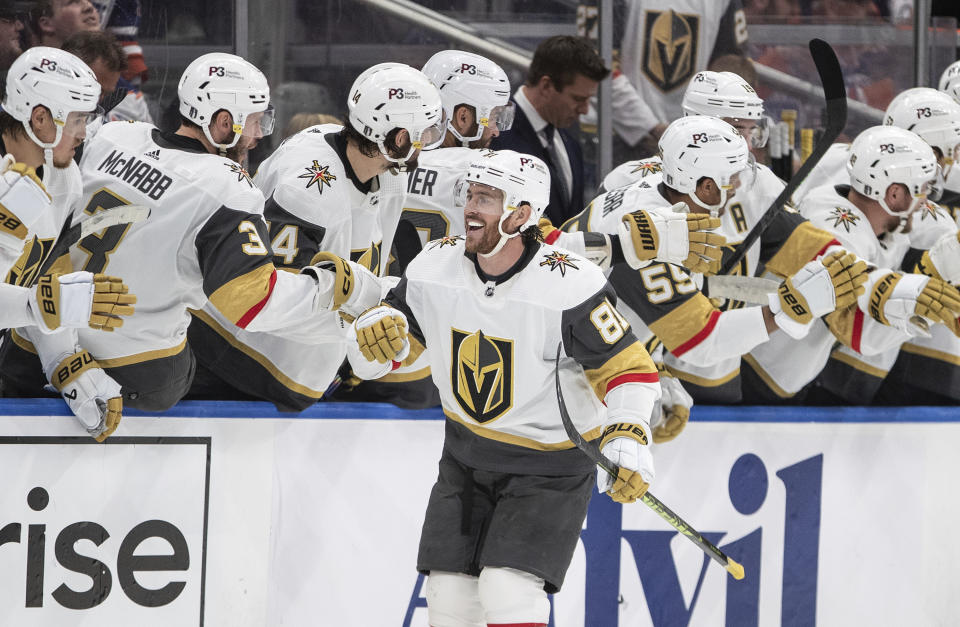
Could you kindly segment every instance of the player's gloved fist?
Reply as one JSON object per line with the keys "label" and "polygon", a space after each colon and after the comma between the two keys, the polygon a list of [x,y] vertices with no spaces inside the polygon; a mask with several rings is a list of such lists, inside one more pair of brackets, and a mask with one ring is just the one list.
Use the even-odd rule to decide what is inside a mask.
{"label": "player's gloved fist", "polygon": [[[301,269],[301,273],[308,274],[315,278],[324,297],[327,309],[339,311],[341,315],[351,320],[364,311],[379,304],[381,296],[381,287],[377,278],[370,271],[358,264],[344,259],[332,253],[319,251],[311,260],[311,264]],[[332,287],[329,281],[332,274]],[[329,292],[330,296],[325,295]]]}
{"label": "player's gloved fist", "polygon": [[659,380],[661,388],[661,396],[659,404],[655,405],[651,423],[653,441],[658,444],[670,441],[677,437],[683,430],[688,422],[693,400],[683,387],[680,381],[665,369],[659,369]]}
{"label": "player's gloved fist", "polygon": [[41,276],[29,301],[29,308],[41,330],[47,332],[63,327],[70,328],[88,327],[110,331],[123,324],[123,316],[133,315],[136,296],[127,293],[128,289],[119,278],[79,271],[67,274],[52,273]]}
{"label": "player's gloved fist", "polygon": [[860,295],[864,294],[865,290],[864,286],[868,277],[867,265],[865,261],[858,259],[854,254],[841,251],[835,251],[822,259],[821,263],[827,268],[834,286],[835,302],[835,309],[842,309],[855,303]]}
{"label": "player's gloved fist", "polygon": [[957,318],[960,314],[960,291],[939,278],[918,274],[902,273],[879,269],[870,273],[866,287],[866,293],[858,300],[860,308],[878,322],[904,331],[912,335],[928,335],[929,323],[943,323],[956,335],[960,335]]}
{"label": "player's gloved fist", "polygon": [[51,199],[33,169],[23,163],[16,163],[9,153],[0,162],[0,247],[18,255],[23,248],[28,234],[36,223],[48,210],[51,204]]}
{"label": "player's gloved fist", "polygon": [[409,354],[410,344],[407,335],[407,321],[405,315],[400,311],[385,305],[372,308],[359,316],[353,325],[356,335],[358,347],[363,357],[370,361],[381,363],[400,362]]}
{"label": "player's gloved fist", "polygon": [[931,248],[923,253],[921,260],[913,272],[925,274],[944,280],[954,285],[960,284],[960,230],[956,233],[949,233],[938,239]]}
{"label": "player's gloved fist", "polygon": [[838,260],[832,255],[824,258],[824,263],[817,260],[809,262],[794,274],[781,283],[777,292],[769,295],[769,307],[779,328],[795,339],[801,339],[807,335],[813,320],[834,311],[837,305],[838,287],[834,282],[832,271],[837,273],[837,281],[841,283],[842,293],[846,299],[847,291],[856,289],[852,279],[846,275],[845,259]]}
{"label": "player's gloved fist", "polygon": [[50,382],[60,393],[74,414],[88,433],[98,441],[102,442],[115,431],[122,417],[122,405],[121,386],[104,372],[88,351],[81,350],[71,355],[62,355],[57,359],[54,367],[48,374]]}
{"label": "player's gloved fist", "polygon": [[641,498],[645,493],[654,479],[654,466],[648,443],[649,425],[619,422],[608,425],[601,436],[600,449],[605,456],[620,467],[617,477],[613,478],[604,469],[598,469],[597,482],[598,490],[609,494],[614,501],[622,503],[631,503]]}
{"label": "player's gloved fist", "polygon": [[627,262],[634,269],[645,267],[654,259],[683,266],[695,272],[711,273],[717,271],[722,253],[721,247],[725,242],[725,238],[718,234],[707,232],[720,226],[720,220],[706,215],[689,214],[685,203],[678,203],[665,210],[640,210],[623,216],[619,230],[622,251]]}

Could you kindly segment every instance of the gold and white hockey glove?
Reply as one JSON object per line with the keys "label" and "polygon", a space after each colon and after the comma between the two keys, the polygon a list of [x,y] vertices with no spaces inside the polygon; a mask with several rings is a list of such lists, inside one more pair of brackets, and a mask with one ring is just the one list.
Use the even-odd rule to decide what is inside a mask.
{"label": "gold and white hockey glove", "polygon": [[56,358],[47,374],[49,380],[61,395],[86,431],[100,443],[115,431],[122,417],[122,405],[121,386],[110,377],[106,373],[86,350],[80,350],[73,354],[65,354]]}
{"label": "gold and white hockey glove", "polygon": [[647,491],[654,478],[654,468],[653,459],[649,449],[649,425],[626,422],[614,422],[605,426],[600,443],[600,450],[609,459],[621,468],[615,480],[604,470],[598,468],[597,481],[598,490],[609,494],[614,501],[621,503],[631,503],[641,498]]}
{"label": "gold and white hockey glove", "polygon": [[723,236],[709,231],[719,228],[721,220],[705,214],[688,213],[687,204],[680,202],[667,209],[639,210],[623,216],[618,230],[623,254],[628,264],[635,269],[644,267],[654,260],[681,265],[693,272],[712,274],[719,270],[722,248],[726,241]]}
{"label": "gold and white hockey glove", "polygon": [[405,315],[400,311],[388,306],[383,305],[370,309],[357,318],[353,325],[356,335],[357,345],[363,357],[370,361],[374,361],[382,364],[402,361],[410,352],[410,343],[407,337],[407,321]]}
{"label": "gold and white hockey glove", "polygon": [[136,296],[128,293],[128,288],[120,278],[80,271],[67,274],[52,273],[41,276],[35,290],[31,295],[28,306],[42,332],[51,332],[59,328],[89,328],[110,331],[123,325],[124,316],[133,315]]}
{"label": "gold and white hockey glove", "polygon": [[793,275],[782,282],[777,292],[769,295],[769,306],[778,327],[794,339],[801,339],[806,336],[814,320],[835,310],[852,304],[858,296],[864,293],[864,284],[867,279],[865,262],[859,260],[851,253],[837,251],[819,260],[810,261]]}
{"label": "gold and white hockey glove", "polygon": [[368,270],[355,262],[349,261],[329,252],[319,252],[314,256],[309,265],[301,269],[301,273],[309,274],[317,280],[322,302],[326,303],[327,309],[339,311],[347,320],[352,320],[362,312],[377,305],[381,298],[381,286],[377,278]]}
{"label": "gold and white hockey glove", "polygon": [[948,282],[953,285],[960,285],[960,230],[956,233],[949,233],[939,238],[930,249],[924,252],[914,271],[916,273],[925,274]]}
{"label": "gold and white hockey glove", "polygon": [[688,422],[693,401],[692,397],[686,391],[680,381],[664,368],[658,367],[661,396],[660,401],[655,407],[651,422],[653,442],[659,444],[673,440],[682,432]]}
{"label": "gold and white hockey glove", "polygon": [[15,255],[19,255],[23,248],[28,234],[39,219],[51,209],[51,199],[33,169],[25,164],[14,162],[12,155],[7,154],[0,162],[0,247]]}
{"label": "gold and white hockey glove", "polygon": [[859,298],[859,307],[879,323],[904,331],[912,336],[928,336],[929,324],[941,323],[948,327],[954,334],[960,336],[960,325],[957,320],[960,315],[960,292],[942,279],[921,274],[903,273],[879,269],[870,273],[866,287],[866,293]]}

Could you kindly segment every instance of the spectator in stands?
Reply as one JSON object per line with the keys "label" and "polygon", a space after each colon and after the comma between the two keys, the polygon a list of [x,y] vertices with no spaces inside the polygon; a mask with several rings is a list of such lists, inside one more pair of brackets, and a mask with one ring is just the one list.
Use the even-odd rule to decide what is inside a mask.
{"label": "spectator in stands", "polygon": [[100,29],[100,19],[96,7],[88,0],[36,0],[31,12],[31,27],[35,45],[41,45],[60,48],[69,37],[80,31],[94,31]]}
{"label": "spectator in stands", "polygon": [[108,106],[117,104],[126,94],[127,90],[123,87],[118,87],[118,82],[127,64],[126,56],[122,47],[111,34],[98,30],[96,31],[82,31],[73,35],[64,42],[62,49],[75,55],[85,62],[95,74],[102,88],[100,103],[105,110],[109,112]]}
{"label": "spectator in stands", "polygon": [[611,72],[586,38],[568,36],[555,36],[542,41],[536,50],[525,83],[518,88],[511,99],[517,108],[512,128],[491,141],[491,149],[509,149],[539,157],[547,163],[551,176],[550,202],[544,214],[555,224],[559,224],[582,211],[584,200],[584,172],[582,152],[578,142],[565,129],[578,121],[578,117],[587,112],[589,100],[596,94],[600,82]]}
{"label": "spectator in stands", "polygon": [[292,116],[284,130],[281,140],[291,136],[309,127],[321,124],[342,124],[342,120],[336,116],[327,114],[317,113],[301,112]]}
{"label": "spectator in stands", "polygon": [[125,80],[136,86],[147,80],[148,74],[148,69],[143,56],[142,49],[137,40],[139,33],[141,5],[141,0],[92,0],[100,15],[100,25],[101,29],[114,35],[122,47],[127,57],[127,66],[122,75]]}
{"label": "spectator in stands", "polygon": [[24,28],[23,16],[18,7],[19,3],[8,0],[3,0],[0,4],[0,69],[4,74],[13,62],[22,52],[21,34]]}
{"label": "spectator in stands", "polygon": [[[104,110],[103,122],[126,120],[144,121],[152,124],[153,120],[141,91],[123,77],[126,70],[129,58],[121,44],[111,33],[98,30],[77,32],[64,43],[63,48],[84,60],[94,71],[102,88],[101,105]],[[96,129],[88,129],[92,135]]]}

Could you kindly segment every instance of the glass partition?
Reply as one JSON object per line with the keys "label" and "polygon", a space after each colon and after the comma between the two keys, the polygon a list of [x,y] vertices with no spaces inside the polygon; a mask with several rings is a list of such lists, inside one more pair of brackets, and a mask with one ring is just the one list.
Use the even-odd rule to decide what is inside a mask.
{"label": "glass partition", "polygon": [[[158,124],[176,124],[176,86],[181,72],[192,58],[211,51],[238,51],[265,71],[271,82],[277,114],[277,133],[251,156],[256,163],[279,143],[292,116],[299,112],[324,113],[339,118],[344,114],[346,92],[356,75],[370,65],[391,59],[420,67],[435,51],[453,47],[472,49],[454,37],[436,33],[439,24],[532,54],[539,41],[554,34],[581,34],[600,40],[599,4],[557,0],[424,0],[404,5],[436,12],[426,25],[415,23],[419,10],[389,14],[375,3],[359,0],[249,0],[197,2],[189,0],[143,0],[140,39],[150,71],[143,88]],[[725,3],[705,2],[703,14],[684,14],[644,9],[643,3],[618,0],[613,3],[614,66],[629,77],[644,71],[651,79],[636,90],[641,99],[673,94],[674,104],[660,108],[663,123],[679,115],[679,95],[699,65],[709,67],[723,56],[723,33],[753,62],[757,76],[753,79],[771,117],[778,120],[784,110],[797,110],[797,128],[818,128],[823,104],[811,89],[820,86],[806,47],[809,38],[821,37],[833,45],[843,66],[849,98],[863,104],[851,106],[847,136],[880,121],[880,114],[895,94],[914,84],[913,21],[896,21],[877,12],[857,17],[823,10],[813,15],[797,15],[803,7],[827,6],[831,3],[744,2],[746,10],[733,13],[712,9]],[[585,155],[588,182],[595,186],[600,177],[598,156],[601,145],[613,145],[614,163],[651,155],[656,149],[655,133],[625,141],[614,116],[616,132],[602,138],[597,131],[597,114],[594,110],[578,128]],[[953,18],[933,18],[930,30],[926,84],[934,85],[942,69],[957,57],[957,23]],[[523,81],[525,67],[500,61],[515,87]],[[681,54],[675,58],[657,57],[656,45]],[[778,72],[803,83],[786,85],[777,80]],[[666,64],[672,75],[654,67],[654,59]],[[683,57],[684,36],[694,43]]]}

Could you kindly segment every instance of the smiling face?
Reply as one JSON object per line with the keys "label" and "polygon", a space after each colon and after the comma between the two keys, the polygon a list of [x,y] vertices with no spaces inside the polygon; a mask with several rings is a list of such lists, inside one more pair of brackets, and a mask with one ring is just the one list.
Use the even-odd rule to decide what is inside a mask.
{"label": "smiling face", "polygon": [[499,241],[500,235],[498,228],[498,224],[503,211],[504,194],[502,190],[478,183],[471,183],[466,193],[466,203],[464,207],[464,222],[466,230],[465,244],[466,252],[484,254],[491,252]]}

